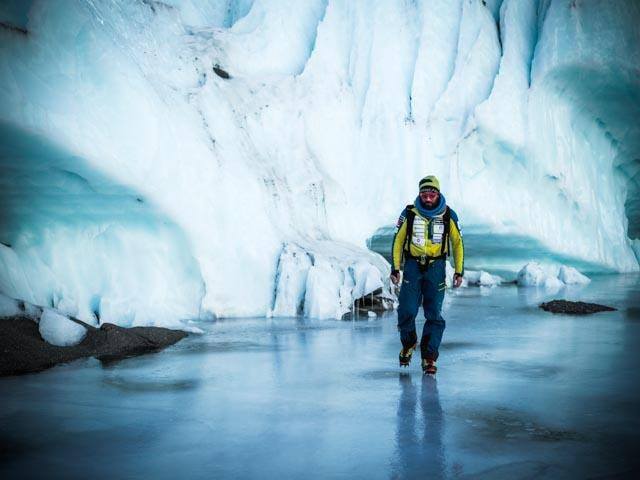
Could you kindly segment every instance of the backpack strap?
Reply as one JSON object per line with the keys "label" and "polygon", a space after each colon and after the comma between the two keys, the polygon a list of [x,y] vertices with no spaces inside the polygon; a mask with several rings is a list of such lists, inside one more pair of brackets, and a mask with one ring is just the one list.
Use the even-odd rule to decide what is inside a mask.
{"label": "backpack strap", "polygon": [[410,204],[405,207],[406,213],[406,228],[405,232],[406,232],[403,250],[405,254],[410,254],[410,246],[411,240],[413,233],[413,225],[415,217],[415,211],[413,210],[414,206],[413,204]]}
{"label": "backpack strap", "polygon": [[445,250],[446,252],[446,256],[450,255],[449,254],[448,244],[450,229],[450,221],[451,215],[450,210],[447,205],[444,214],[443,213],[444,231],[441,246],[441,250],[440,252],[441,256],[445,257]]}

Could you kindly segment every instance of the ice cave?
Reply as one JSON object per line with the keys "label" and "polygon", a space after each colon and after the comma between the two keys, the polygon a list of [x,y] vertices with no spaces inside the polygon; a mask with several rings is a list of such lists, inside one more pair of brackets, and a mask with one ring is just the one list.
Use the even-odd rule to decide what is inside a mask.
{"label": "ice cave", "polygon": [[[109,458],[125,460],[128,448],[147,448],[126,434],[129,422],[155,438],[145,459],[100,467],[97,478],[165,478],[189,460],[192,478],[406,478],[421,473],[443,478],[582,478],[586,475],[634,477],[640,464],[626,445],[638,441],[637,372],[640,356],[630,342],[640,336],[640,1],[626,0],[0,0],[0,317],[27,317],[48,344],[72,348],[105,326],[180,329],[191,335],[156,356],[143,356],[99,369],[94,358],[62,365],[44,373],[0,380],[3,408],[1,473],[38,479],[38,465],[49,466],[53,475],[83,479],[101,450]],[[397,373],[396,288],[390,280],[393,242],[401,210],[416,198],[420,178],[435,174],[459,219],[465,247],[465,274],[460,289],[452,289],[453,267],[448,265],[444,310],[448,323],[438,383]],[[610,304],[617,310],[580,320],[537,311],[539,302],[560,298]],[[87,449],[102,434],[107,445],[62,469],[60,459]],[[211,430],[213,459],[195,447]],[[606,435],[591,415],[600,412],[615,428]],[[182,427],[172,427],[171,403],[180,404]],[[132,411],[139,399],[150,407],[137,421]],[[106,421],[103,412],[122,408],[122,420]],[[613,394],[615,415],[596,398]],[[235,429],[245,419],[263,433]],[[581,377],[592,374],[599,383],[593,391]],[[585,460],[576,464],[558,451],[564,449]],[[66,430],[85,434],[87,441],[63,435]],[[177,463],[170,461],[175,451],[190,452]],[[296,458],[277,459],[286,450],[300,453]],[[36,460],[15,452],[39,450]],[[50,395],[58,408],[42,411]],[[256,451],[254,464],[241,452]],[[166,429],[176,438],[158,440]],[[93,387],[74,391],[83,380]],[[486,456],[488,445],[501,452]]]}

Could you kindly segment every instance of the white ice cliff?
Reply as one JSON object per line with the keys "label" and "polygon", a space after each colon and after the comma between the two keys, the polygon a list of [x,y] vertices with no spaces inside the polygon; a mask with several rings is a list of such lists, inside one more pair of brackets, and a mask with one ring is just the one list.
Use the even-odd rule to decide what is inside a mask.
{"label": "white ice cliff", "polygon": [[434,0],[430,1],[276,0],[11,0],[0,2],[0,293],[45,307],[71,306],[77,317],[88,322],[109,321],[124,325],[165,324],[192,317],[299,314],[339,318],[357,298],[388,284],[389,265],[365,248],[365,240],[380,226],[393,223],[402,207],[414,198],[418,178],[434,172],[466,229],[532,239],[550,250],[612,270],[631,271],[640,268],[632,246],[640,231],[640,4],[633,0]]}

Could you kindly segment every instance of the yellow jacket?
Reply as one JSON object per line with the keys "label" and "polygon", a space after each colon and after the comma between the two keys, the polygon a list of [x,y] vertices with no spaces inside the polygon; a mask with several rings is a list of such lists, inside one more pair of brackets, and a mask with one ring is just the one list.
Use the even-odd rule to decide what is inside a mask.
{"label": "yellow jacket", "polygon": [[455,272],[464,275],[464,248],[461,230],[458,225],[458,215],[449,207],[449,233],[445,245],[442,244],[444,229],[444,214],[431,219],[421,216],[416,208],[412,206],[410,214],[408,205],[401,214],[398,221],[392,247],[393,269],[400,270],[405,256],[405,245],[407,238],[407,215],[414,215],[411,237],[408,242],[410,256],[418,257],[438,257],[453,250]]}

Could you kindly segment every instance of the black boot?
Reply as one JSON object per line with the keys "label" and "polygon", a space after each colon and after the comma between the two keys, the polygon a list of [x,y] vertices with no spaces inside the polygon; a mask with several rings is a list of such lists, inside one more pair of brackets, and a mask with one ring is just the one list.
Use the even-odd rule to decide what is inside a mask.
{"label": "black boot", "polygon": [[426,375],[435,375],[437,371],[437,366],[436,368],[435,360],[423,358],[422,361],[422,365],[423,373]]}
{"label": "black boot", "polygon": [[414,331],[401,340],[403,348],[401,350],[399,356],[399,362],[400,366],[407,367],[410,363],[412,355],[415,350],[417,346],[417,335],[415,331]]}
{"label": "black boot", "polygon": [[399,362],[400,366],[406,367],[409,366],[412,356],[412,355],[416,348],[417,344],[415,342],[413,345],[407,348],[403,347],[400,352],[399,355]]}

